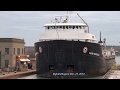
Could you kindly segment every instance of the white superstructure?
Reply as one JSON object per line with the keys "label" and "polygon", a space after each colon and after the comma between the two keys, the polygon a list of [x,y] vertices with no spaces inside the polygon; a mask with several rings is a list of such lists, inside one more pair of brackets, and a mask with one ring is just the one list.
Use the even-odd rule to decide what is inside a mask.
{"label": "white superstructure", "polygon": [[64,19],[63,21],[62,18],[63,16],[60,16],[60,20],[58,20],[58,16],[56,19],[55,17],[55,21],[44,25],[45,29],[45,32],[40,35],[40,41],[44,41],[57,40],[68,40],[72,41],[72,40],[76,41],[80,40],[78,41],[91,42],[95,42],[96,40],[96,39],[95,35],[89,33],[89,28],[87,24],[88,23],[83,22],[85,23],[76,23],[70,22],[69,15],[69,13],[67,13],[67,16],[64,16]]}

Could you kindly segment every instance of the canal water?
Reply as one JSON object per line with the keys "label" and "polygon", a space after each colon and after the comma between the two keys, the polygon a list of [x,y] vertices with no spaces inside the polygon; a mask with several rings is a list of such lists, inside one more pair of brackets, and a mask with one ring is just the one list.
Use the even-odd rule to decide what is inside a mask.
{"label": "canal water", "polygon": [[[26,76],[27,77],[17,78],[20,79],[50,79],[48,78],[37,77],[37,76],[35,73],[34,75]],[[120,65],[120,56],[116,56],[116,61],[117,65]],[[94,77],[90,78],[83,78],[86,79],[102,79],[104,77],[102,76],[98,77],[96,77],[92,78]],[[77,78],[80,79],[82,78]]]}

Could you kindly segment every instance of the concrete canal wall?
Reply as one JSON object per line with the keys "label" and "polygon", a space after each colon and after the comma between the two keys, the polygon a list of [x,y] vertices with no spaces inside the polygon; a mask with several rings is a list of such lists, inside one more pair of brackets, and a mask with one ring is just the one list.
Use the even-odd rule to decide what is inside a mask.
{"label": "concrete canal wall", "polygon": [[28,70],[30,71],[20,72],[14,73],[14,72],[7,74],[9,73],[5,74],[0,75],[0,79],[15,79],[26,76],[36,74],[36,70]]}

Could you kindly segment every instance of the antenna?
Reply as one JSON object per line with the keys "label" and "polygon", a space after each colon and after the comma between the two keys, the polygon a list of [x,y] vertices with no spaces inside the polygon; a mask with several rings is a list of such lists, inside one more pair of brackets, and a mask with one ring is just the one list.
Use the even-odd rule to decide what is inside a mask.
{"label": "antenna", "polygon": [[77,12],[77,14],[88,27],[88,34],[89,32],[89,28],[88,24],[83,20],[85,19],[82,19],[82,18]]}

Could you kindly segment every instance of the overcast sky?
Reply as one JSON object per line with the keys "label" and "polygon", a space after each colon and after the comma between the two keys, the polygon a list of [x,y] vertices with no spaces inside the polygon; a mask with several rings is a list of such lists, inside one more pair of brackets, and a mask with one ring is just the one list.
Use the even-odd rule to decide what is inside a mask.
{"label": "overcast sky", "polygon": [[[54,16],[61,16],[66,15],[67,12],[65,11],[0,11],[0,38],[17,38],[24,39],[26,43],[25,42],[25,46],[34,46],[34,43],[38,41],[39,41],[39,37],[42,32],[44,32],[44,28],[43,25],[47,23],[50,23],[54,18]],[[100,30],[102,34],[102,39],[106,38],[106,44],[109,45],[120,45],[120,11],[72,11],[71,13],[71,17],[73,17],[73,21],[77,20],[77,22],[80,21],[81,23],[79,16],[78,18],[77,13],[87,22],[90,28],[90,33],[96,35],[97,41],[98,43],[99,37]]]}

